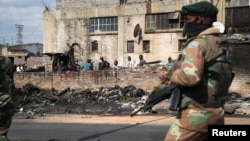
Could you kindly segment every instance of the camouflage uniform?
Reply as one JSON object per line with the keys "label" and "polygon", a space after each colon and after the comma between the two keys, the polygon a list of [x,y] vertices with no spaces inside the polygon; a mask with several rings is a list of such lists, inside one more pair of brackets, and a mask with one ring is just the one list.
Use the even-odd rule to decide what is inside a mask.
{"label": "camouflage uniform", "polygon": [[11,90],[9,89],[13,88],[14,85],[13,80],[13,65],[9,58],[1,56],[0,57],[0,140],[3,141],[8,141],[8,139],[6,138],[8,130],[11,124],[12,117],[14,113],[14,106],[12,102],[11,94]]}
{"label": "camouflage uniform", "polygon": [[[181,104],[182,112],[180,118],[175,119],[168,132],[165,138],[165,141],[200,141],[207,140],[207,129],[209,124],[224,124],[224,116],[223,105],[225,101],[225,96],[228,92],[231,81],[231,76],[232,68],[230,64],[226,63],[217,62],[207,67],[207,62],[208,62],[219,54],[221,53],[221,47],[219,47],[221,40],[219,36],[219,29],[211,27],[202,32],[195,38],[191,38],[186,47],[183,51],[184,59],[181,64],[181,68],[173,72],[173,74],[171,78],[171,82],[175,83],[184,87],[183,98]],[[222,59],[224,57],[221,57],[216,60]]]}

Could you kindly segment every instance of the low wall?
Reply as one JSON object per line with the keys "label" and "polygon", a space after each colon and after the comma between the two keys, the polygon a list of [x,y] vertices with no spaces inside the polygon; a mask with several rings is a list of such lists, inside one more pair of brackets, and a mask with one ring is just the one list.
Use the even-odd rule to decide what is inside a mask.
{"label": "low wall", "polygon": [[[159,76],[160,76],[168,71],[168,68],[164,66],[152,66],[148,67],[143,67],[137,68],[133,70],[125,69],[115,70],[91,71],[69,72],[58,73],[56,72],[18,72],[14,73],[14,77],[15,85],[18,89],[29,82],[40,87],[44,89],[49,89],[53,88],[57,90],[63,90],[69,87],[72,89],[86,89],[88,88],[92,90],[97,90],[101,87],[112,87],[116,85],[123,87],[130,85],[137,87],[135,88],[140,88],[148,92],[152,91],[155,86],[159,84]],[[230,92],[237,92],[241,94],[246,95],[250,94],[250,89],[247,87],[248,83],[248,79],[242,79],[243,75],[236,75],[230,88]],[[249,78],[249,74],[245,74],[245,77]],[[242,90],[242,86],[246,86],[246,88]]]}
{"label": "low wall", "polygon": [[108,70],[96,71],[91,71],[69,72],[64,72],[60,73],[54,72],[15,72],[14,77],[15,85],[18,89],[29,82],[40,87],[44,89],[49,89],[53,88],[57,90],[63,90],[68,87],[72,89],[77,89],[79,88],[84,89],[88,88],[92,90],[97,89],[101,87],[112,87],[116,85],[123,87],[130,85],[132,85],[138,88],[144,89],[146,91],[152,91],[153,87],[160,83],[159,76],[167,72],[168,68],[163,66],[159,67],[144,67],[133,69],[135,70],[125,69],[114,70],[112,69]]}

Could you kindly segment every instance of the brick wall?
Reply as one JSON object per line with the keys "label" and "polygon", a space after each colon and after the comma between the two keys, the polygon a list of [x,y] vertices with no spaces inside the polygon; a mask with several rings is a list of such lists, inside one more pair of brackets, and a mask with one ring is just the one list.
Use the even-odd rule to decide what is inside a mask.
{"label": "brick wall", "polygon": [[100,71],[94,71],[68,72],[59,73],[55,72],[16,72],[14,75],[15,87],[19,88],[28,83],[31,82],[41,88],[48,89],[54,88],[57,90],[63,90],[68,87],[72,89],[79,88],[85,89],[88,88],[93,90],[102,87],[112,87],[116,85],[123,87],[130,85],[133,85],[138,88],[141,88],[147,91],[152,91],[153,87],[159,84],[159,76],[166,72],[167,72],[168,68],[164,66],[156,67],[152,67],[138,68],[133,70],[125,69],[121,69],[116,71],[111,69],[112,70]]}
{"label": "brick wall", "polygon": [[[71,89],[80,88],[84,89],[88,88],[92,90],[96,90],[102,87],[112,87],[116,85],[123,87],[130,85],[134,85],[135,87],[143,89],[149,92],[157,85],[159,84],[159,79],[158,77],[167,72],[168,68],[164,66],[150,66],[152,67],[137,68],[132,71],[128,69],[121,69],[116,72],[115,70],[99,71],[93,71],[85,72],[87,71],[75,72],[58,73],[54,72],[19,72],[14,74],[14,78],[16,87],[21,87],[29,82],[31,82],[36,85],[42,88],[47,89],[55,88],[57,90],[63,90],[70,86]],[[234,80],[230,88],[230,92],[237,92],[243,94],[241,95],[246,95],[250,94],[250,90],[247,86],[249,85],[249,75],[246,70],[238,68],[241,65],[246,65],[246,63],[241,63],[237,62],[237,65],[235,69],[236,75]],[[249,62],[247,65],[249,66]]]}

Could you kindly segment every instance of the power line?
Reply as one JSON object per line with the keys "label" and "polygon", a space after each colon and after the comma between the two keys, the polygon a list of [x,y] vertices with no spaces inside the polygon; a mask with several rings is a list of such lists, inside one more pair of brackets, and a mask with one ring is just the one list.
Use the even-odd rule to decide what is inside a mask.
{"label": "power line", "polygon": [[41,20],[38,25],[33,31],[30,36],[36,31],[41,24],[43,20]]}

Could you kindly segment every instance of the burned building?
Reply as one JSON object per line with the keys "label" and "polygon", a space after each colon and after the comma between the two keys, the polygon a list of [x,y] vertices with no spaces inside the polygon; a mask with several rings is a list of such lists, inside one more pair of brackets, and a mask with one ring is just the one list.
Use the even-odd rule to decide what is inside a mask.
{"label": "burned building", "polygon": [[[91,1],[93,0],[57,0],[57,6],[56,10],[45,9],[44,14],[44,44],[43,52],[50,55],[57,54],[67,54],[70,48],[67,44],[74,45],[74,57],[80,63],[84,63],[89,57],[96,65],[100,56],[104,56],[105,59],[110,62],[117,60],[121,65],[126,66],[127,60],[125,59],[129,56],[138,63],[138,58],[141,53],[147,61],[162,60],[163,63],[170,56],[174,59],[181,49],[183,39],[182,32],[183,20],[180,12],[181,6],[192,3],[198,0],[153,0],[149,1],[141,0],[128,0],[124,1],[112,0],[103,1],[99,0]],[[232,32],[238,34],[240,43],[234,45],[234,52],[233,57],[234,69],[236,75],[232,85],[232,90],[242,93],[249,94],[248,87],[250,83],[248,71],[250,67],[249,58],[247,54],[249,51],[249,42],[241,42],[247,40],[247,30],[242,29],[249,26],[244,24],[242,19],[242,27],[241,22],[237,20],[237,15],[245,15],[244,10],[239,10],[242,6],[246,11],[249,6],[249,0],[242,0],[212,1],[219,9],[217,20],[225,24],[227,32],[232,27],[237,24],[244,32]],[[242,53],[244,53],[244,59],[241,58]],[[236,11],[243,12],[237,14]],[[231,12],[232,17],[228,16]],[[243,34],[245,38],[241,38]]]}
{"label": "burned building", "polygon": [[[86,61],[89,57],[95,64],[98,62],[100,56],[102,56],[109,62],[116,60],[123,66],[126,66],[127,62],[127,56],[131,56],[134,61],[138,64],[140,54],[142,54],[147,61],[161,60],[164,64],[169,56],[176,59],[181,48],[183,40],[182,34],[183,18],[180,12],[181,6],[195,2],[190,0],[142,0],[108,0],[104,1],[98,0],[80,0],[76,1],[72,0],[56,0],[56,10],[48,10],[44,11],[44,53],[57,53],[66,54],[69,49],[67,43],[71,44],[76,43],[74,55],[76,60],[81,63]],[[223,19],[222,11],[219,15],[218,19]],[[217,7],[221,7],[222,3],[221,1]]]}

